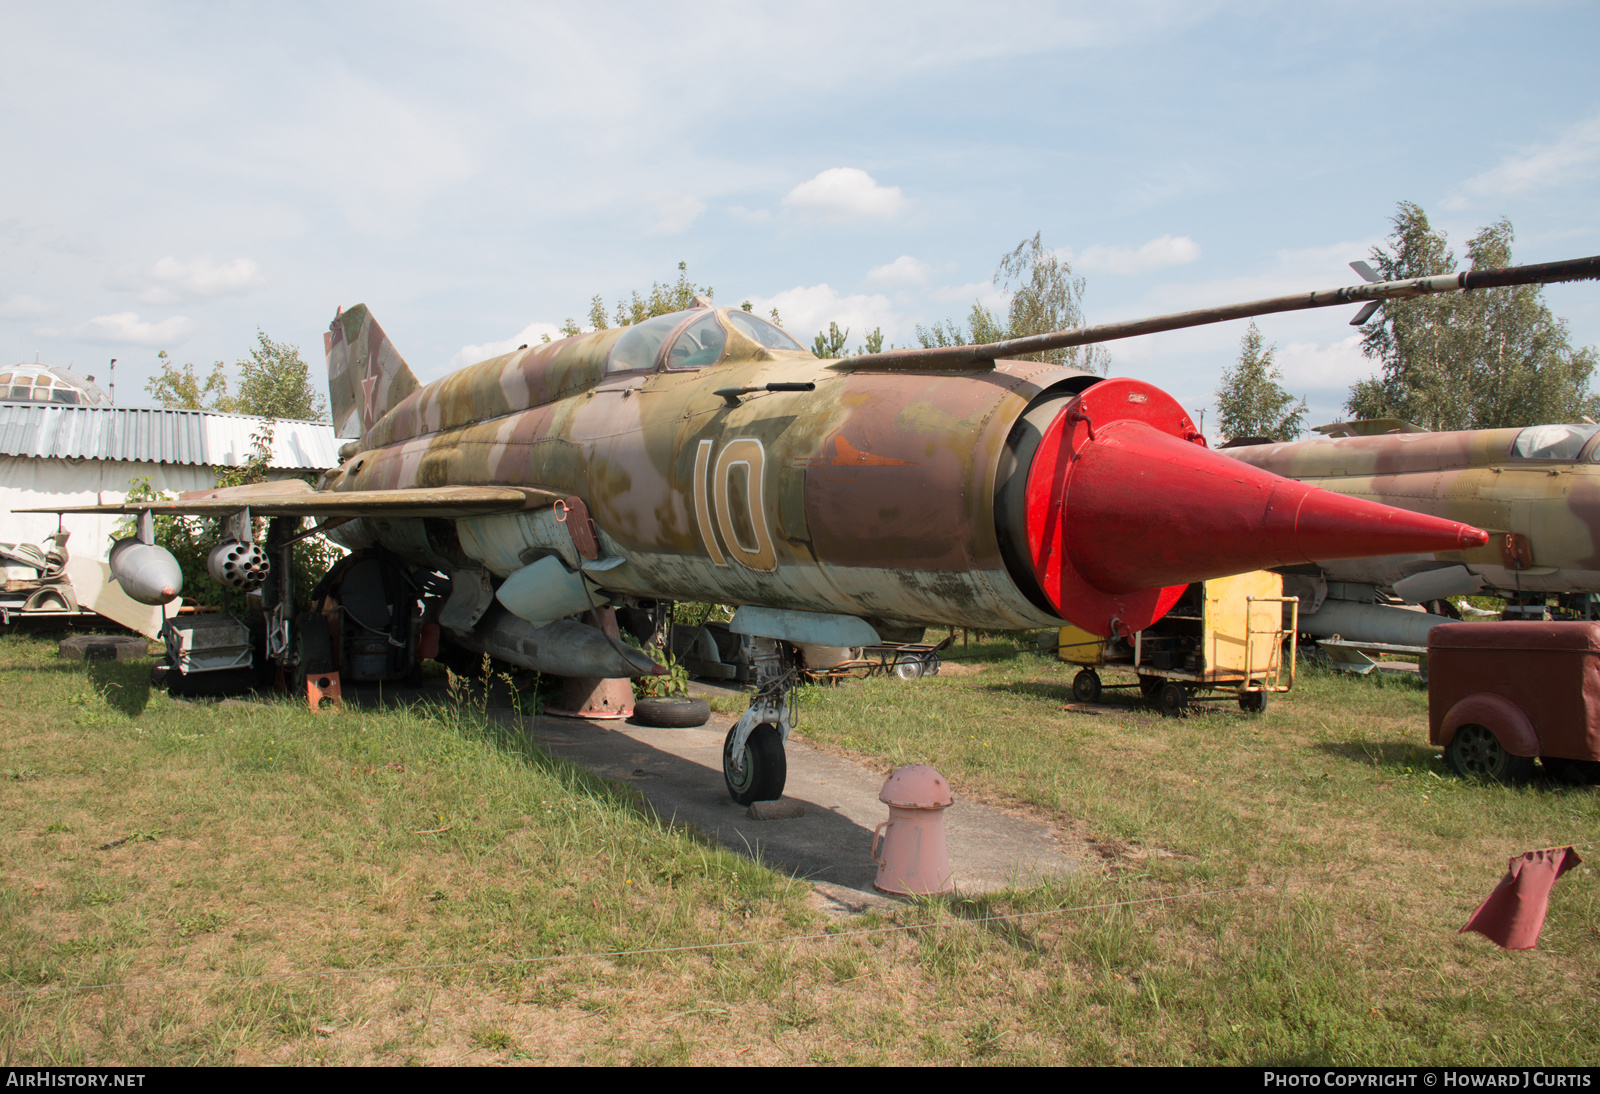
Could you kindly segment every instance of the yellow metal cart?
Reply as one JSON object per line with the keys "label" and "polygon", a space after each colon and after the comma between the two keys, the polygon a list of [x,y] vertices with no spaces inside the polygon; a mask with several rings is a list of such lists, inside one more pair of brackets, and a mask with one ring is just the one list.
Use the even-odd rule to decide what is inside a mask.
{"label": "yellow metal cart", "polygon": [[[1137,687],[1165,716],[1181,716],[1196,699],[1225,697],[1208,693],[1231,693],[1244,711],[1259,712],[1265,708],[1267,693],[1289,691],[1294,684],[1298,598],[1282,596],[1282,577],[1269,571],[1256,572],[1191,584],[1169,614],[1145,630],[1126,637],[1101,638],[1073,626],[1060,628],[1059,660],[1083,666],[1073,680],[1073,696],[1083,702],[1096,702],[1104,689]],[[1138,684],[1103,685],[1098,669],[1109,666],[1124,668],[1138,676]]]}

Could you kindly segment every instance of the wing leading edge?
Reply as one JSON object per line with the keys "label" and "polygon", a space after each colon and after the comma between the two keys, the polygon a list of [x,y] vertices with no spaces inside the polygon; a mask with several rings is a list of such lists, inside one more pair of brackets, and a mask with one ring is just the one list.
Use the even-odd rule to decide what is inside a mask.
{"label": "wing leading edge", "polygon": [[562,495],[534,488],[499,486],[464,486],[358,491],[317,491],[297,479],[278,482],[191,492],[174,499],[121,502],[82,506],[64,506],[18,511],[61,513],[152,513],[158,515],[224,516],[247,508],[258,517],[276,516],[421,518],[425,517],[456,518],[538,509],[553,505]]}

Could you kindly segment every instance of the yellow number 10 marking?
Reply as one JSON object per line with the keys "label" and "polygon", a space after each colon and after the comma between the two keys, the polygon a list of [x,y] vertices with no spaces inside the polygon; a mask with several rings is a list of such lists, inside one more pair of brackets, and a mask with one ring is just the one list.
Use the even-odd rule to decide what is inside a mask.
{"label": "yellow number 10 marking", "polygon": [[[763,498],[765,454],[761,441],[751,438],[740,438],[727,442],[712,467],[713,440],[701,440],[697,446],[693,483],[695,515],[702,538],[714,564],[725,567],[727,563],[713,529],[713,513],[724,544],[735,561],[749,569],[770,572],[776,569],[775,553],[765,517]],[[733,522],[730,480],[736,468],[742,468],[745,476],[747,512],[755,543],[749,546],[740,541]]]}

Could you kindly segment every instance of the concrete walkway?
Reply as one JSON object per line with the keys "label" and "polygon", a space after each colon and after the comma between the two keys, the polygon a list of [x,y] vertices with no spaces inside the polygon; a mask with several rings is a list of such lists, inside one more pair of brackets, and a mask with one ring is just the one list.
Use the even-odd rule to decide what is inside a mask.
{"label": "concrete walkway", "polygon": [[[737,716],[714,713],[708,725],[693,729],[646,728],[618,721],[598,722],[540,716],[529,732],[554,754],[605,777],[635,785],[663,819],[693,825],[729,849],[757,858],[771,867],[811,882],[833,905],[855,911],[883,897],[873,887],[876,867],[870,856],[874,828],[888,817],[888,808],[876,798],[887,774],[811,748],[798,733],[786,745],[788,777],[784,801],[800,804],[804,815],[790,819],[754,820],[728,797],[721,770],[722,742]],[[961,892],[987,892],[1076,871],[1077,866],[1048,825],[963,800],[960,786],[953,786],[957,803],[945,812],[954,882]]]}

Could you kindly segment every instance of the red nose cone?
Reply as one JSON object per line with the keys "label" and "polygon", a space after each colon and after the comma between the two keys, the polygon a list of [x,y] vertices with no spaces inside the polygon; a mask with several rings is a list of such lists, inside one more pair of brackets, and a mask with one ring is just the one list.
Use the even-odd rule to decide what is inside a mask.
{"label": "red nose cone", "polygon": [[[1081,453],[1064,498],[1080,533],[1070,542],[1068,555],[1088,583],[1106,592],[1124,593],[1148,587],[1176,585],[1234,573],[1321,560],[1456,551],[1485,544],[1488,534],[1461,524],[1325,491],[1239,463],[1136,421],[1111,422]],[[1127,485],[1142,479],[1155,490],[1130,490]]]}
{"label": "red nose cone", "polygon": [[1062,616],[1097,634],[1140,630],[1166,612],[1190,582],[1267,568],[1332,559],[1458,551],[1486,544],[1488,534],[1469,526],[1320,490],[1218,455],[1199,444],[1183,410],[1165,394],[1135,381],[1114,380],[1095,385],[1056,419],[1041,444],[1028,480],[1029,535],[1037,579]]}

